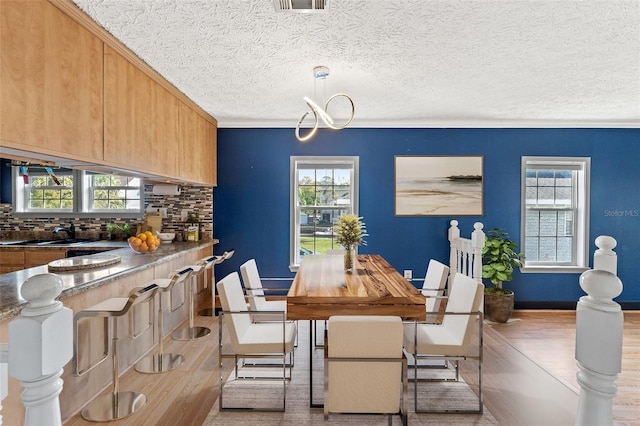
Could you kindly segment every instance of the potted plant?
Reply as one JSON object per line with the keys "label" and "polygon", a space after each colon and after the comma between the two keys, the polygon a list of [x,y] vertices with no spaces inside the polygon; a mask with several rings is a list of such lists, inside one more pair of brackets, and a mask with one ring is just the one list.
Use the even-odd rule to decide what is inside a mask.
{"label": "potted plant", "polygon": [[125,239],[129,238],[133,234],[133,229],[131,225],[127,223],[121,225],[114,223],[108,223],[106,227],[108,235],[110,240]]}
{"label": "potted plant", "polygon": [[511,316],[514,304],[514,292],[502,287],[503,282],[511,281],[514,268],[522,266],[523,254],[519,253],[517,244],[509,238],[508,233],[498,227],[487,232],[484,246],[482,252],[482,277],[489,280],[494,286],[485,288],[484,314],[488,319],[496,322],[505,323]]}
{"label": "potted plant", "polygon": [[363,238],[367,235],[365,225],[361,220],[362,218],[354,214],[344,214],[339,217],[335,227],[336,242],[344,247],[345,251],[344,264],[345,271],[351,271],[353,267],[353,263],[352,252],[355,247],[361,245],[367,245]]}

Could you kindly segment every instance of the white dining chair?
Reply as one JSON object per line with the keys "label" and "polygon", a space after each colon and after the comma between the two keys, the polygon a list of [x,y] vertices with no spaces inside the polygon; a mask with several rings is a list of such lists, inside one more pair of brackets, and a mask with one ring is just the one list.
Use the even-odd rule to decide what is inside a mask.
{"label": "white dining chair", "polygon": [[403,353],[403,323],[399,316],[351,315],[329,317],[327,341],[325,345],[324,418],[328,423],[330,413],[367,413],[388,414],[390,426],[393,414],[400,413],[403,425],[407,425],[407,360]]}
{"label": "white dining chair", "polygon": [[[282,311],[286,312],[286,300],[267,300],[265,296],[271,289],[264,288],[260,277],[255,259],[251,259],[240,265],[240,271],[251,311],[257,312],[262,311]],[[257,322],[264,321],[269,321],[272,317],[266,314],[253,314],[252,319]],[[283,289],[276,289],[272,291],[283,291]]]}
{"label": "white dining chair", "polygon": [[[456,273],[444,312],[439,313],[443,316],[442,322],[437,324],[416,321],[404,324],[404,347],[406,352],[413,357],[414,402],[416,412],[471,413],[481,413],[483,409],[482,394],[483,315],[480,309],[483,294],[484,286],[471,278],[461,273]],[[425,381],[459,381],[458,362],[462,360],[473,360],[477,361],[478,381],[478,409],[418,409],[418,383]],[[454,370],[454,377],[443,377],[418,379],[419,360],[444,360],[452,363]],[[471,344],[475,330],[477,326],[477,347]],[[421,393],[428,401],[430,388],[425,388]]]}
{"label": "white dining chair", "polygon": [[[429,313],[436,312],[440,309],[449,272],[449,267],[434,259],[430,259],[426,272],[421,292],[426,298],[426,311]],[[427,315],[427,322],[435,322],[437,317],[434,315]]]}
{"label": "white dining chair", "polygon": [[[219,410],[228,410],[284,411],[286,404],[286,382],[291,379],[291,372],[293,364],[293,353],[297,327],[294,322],[286,321],[286,315],[284,311],[270,311],[271,317],[278,315],[281,319],[277,322],[264,322],[256,323],[251,321],[251,311],[248,310],[238,273],[234,271],[216,284],[222,307],[219,317],[219,357],[220,375]],[[239,374],[238,361],[247,358],[269,358],[282,360],[278,364],[282,369],[283,397],[282,406],[277,408],[269,407],[225,407],[223,403],[223,393],[226,382],[223,372],[223,360],[228,358],[233,359],[235,363],[234,368],[236,380],[257,378],[253,375],[247,376]],[[226,352],[223,343],[223,329],[227,331],[231,346],[231,352]]]}

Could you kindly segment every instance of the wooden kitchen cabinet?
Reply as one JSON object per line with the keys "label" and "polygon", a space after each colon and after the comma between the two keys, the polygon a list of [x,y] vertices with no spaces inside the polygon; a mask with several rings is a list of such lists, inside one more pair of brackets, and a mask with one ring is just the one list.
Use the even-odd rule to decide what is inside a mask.
{"label": "wooden kitchen cabinet", "polygon": [[25,249],[24,254],[25,261],[24,268],[25,269],[37,266],[45,265],[52,261],[60,259],[66,258],[66,249],[61,248],[56,250],[51,250]]}
{"label": "wooden kitchen cabinet", "polygon": [[0,273],[7,273],[38,266],[45,265],[52,261],[60,259],[66,258],[67,249],[61,247],[56,249],[39,249],[35,248],[31,249],[27,248],[17,250],[13,249],[7,250],[0,250],[1,254],[0,259]]}
{"label": "wooden kitchen cabinet", "polygon": [[45,0],[1,0],[0,5],[0,45],[3,53],[0,62],[0,146],[57,156],[72,159],[101,161],[103,152],[102,136],[103,130],[103,42],[97,37],[60,10]]}
{"label": "wooden kitchen cabinet", "polygon": [[180,103],[179,115],[181,148],[180,153],[180,174],[182,178],[190,181],[213,186],[217,185],[217,128],[215,124],[206,119],[187,105],[181,102]]}
{"label": "wooden kitchen cabinet", "polygon": [[105,161],[116,166],[139,172],[144,172],[171,178],[180,178],[179,171],[178,99],[163,87],[109,46],[105,46],[104,141],[104,153]]}
{"label": "wooden kitchen cabinet", "polygon": [[8,273],[24,269],[24,259],[25,261],[24,251],[20,250],[21,251],[2,251],[2,256],[0,256],[0,274]]}

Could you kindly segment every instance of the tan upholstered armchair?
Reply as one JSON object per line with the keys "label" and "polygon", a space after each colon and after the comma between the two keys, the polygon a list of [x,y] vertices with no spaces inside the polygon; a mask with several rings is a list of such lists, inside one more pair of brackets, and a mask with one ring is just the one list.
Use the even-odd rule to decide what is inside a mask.
{"label": "tan upholstered armchair", "polygon": [[400,413],[405,426],[407,422],[407,392],[406,359],[403,354],[402,345],[403,325],[400,317],[390,316],[331,316],[328,321],[328,334],[325,346],[325,377],[324,410],[325,422],[329,421],[329,413],[377,413],[389,415],[389,425],[393,414]]}

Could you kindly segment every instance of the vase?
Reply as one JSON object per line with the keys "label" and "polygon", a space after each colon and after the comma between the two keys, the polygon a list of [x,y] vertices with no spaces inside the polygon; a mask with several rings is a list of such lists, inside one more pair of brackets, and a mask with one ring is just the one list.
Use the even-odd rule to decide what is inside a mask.
{"label": "vase", "polygon": [[353,258],[352,249],[349,247],[345,247],[344,258],[344,270],[348,272],[352,271],[353,267]]}

